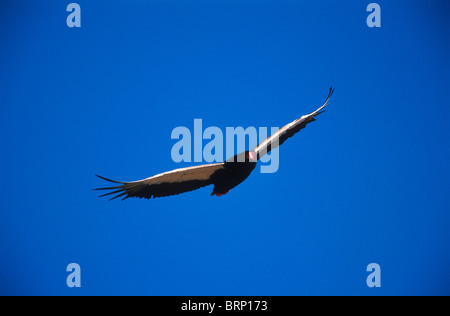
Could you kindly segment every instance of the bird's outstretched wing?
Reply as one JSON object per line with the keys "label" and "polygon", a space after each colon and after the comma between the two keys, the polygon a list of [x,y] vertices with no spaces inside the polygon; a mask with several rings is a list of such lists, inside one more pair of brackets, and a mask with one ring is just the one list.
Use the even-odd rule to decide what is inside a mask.
{"label": "bird's outstretched wing", "polygon": [[224,169],[224,163],[218,163],[214,164],[210,164],[177,169],[167,172],[159,174],[143,180],[131,182],[123,182],[111,180],[100,176],[97,177],[120,185],[116,186],[96,189],[93,190],[112,190],[109,192],[99,197],[116,194],[111,200],[118,198],[123,196],[123,200],[132,197],[144,198],[149,199],[153,197],[160,197],[174,195],[195,190],[213,183],[214,174],[219,170]]}
{"label": "bird's outstretched wing", "polygon": [[331,87],[328,94],[327,98],[321,107],[309,114],[305,115],[294,121],[286,125],[273,134],[262,142],[256,147],[252,151],[256,153],[258,160],[273,149],[283,144],[286,140],[294,135],[302,129],[305,128],[308,123],[315,121],[315,117],[321,113],[325,112],[324,108],[328,105],[330,98],[334,91],[334,87]]}

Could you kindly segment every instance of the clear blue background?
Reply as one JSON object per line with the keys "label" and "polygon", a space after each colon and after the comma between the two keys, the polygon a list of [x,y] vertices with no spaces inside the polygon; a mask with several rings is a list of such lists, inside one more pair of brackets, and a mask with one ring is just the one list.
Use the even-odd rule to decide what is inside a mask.
{"label": "clear blue background", "polygon": [[[371,1],[81,1],[81,29],[66,27],[68,1],[2,1],[0,7],[0,164],[2,179],[0,194],[0,294],[51,295],[292,295],[427,295],[450,294],[449,112],[449,1],[380,1],[382,27],[374,30],[366,26],[366,7]],[[90,189],[106,185],[95,173],[120,180],[137,180],[189,164],[175,164],[171,159],[171,131],[178,126],[193,128],[193,118],[203,118],[203,127],[212,126],[281,126],[321,105],[331,84],[337,87],[328,111],[280,148],[280,170],[274,174],[255,174],[223,198],[210,197],[212,186],[175,197],[147,200],[106,201]],[[82,267],[82,288],[72,290],[66,286],[66,266],[74,261]],[[381,288],[366,287],[366,266],[373,261],[381,266]]]}

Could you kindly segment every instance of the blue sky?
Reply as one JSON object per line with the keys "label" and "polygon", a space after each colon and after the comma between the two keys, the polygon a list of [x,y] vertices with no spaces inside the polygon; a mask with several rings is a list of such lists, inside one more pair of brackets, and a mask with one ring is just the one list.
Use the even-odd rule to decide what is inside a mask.
{"label": "blue sky", "polygon": [[[450,6],[444,1],[378,1],[381,7],[381,28],[369,28],[366,23],[368,1],[81,1],[81,28],[69,28],[66,24],[68,1],[2,1],[0,8],[0,128],[2,189],[0,193],[0,294],[39,295],[450,295],[449,171],[449,26],[445,16]],[[259,174],[258,169],[242,184],[223,197],[211,197],[212,186],[174,197],[149,200],[129,199],[123,202],[102,200],[90,189],[105,185],[95,174],[122,180],[136,180],[190,164],[177,164],[171,160],[171,131],[178,126],[193,128],[194,118],[202,118],[204,127],[251,126],[281,126],[321,106],[331,84],[337,88],[328,111],[280,148],[280,168],[275,174]],[[68,288],[66,266],[73,262],[80,264],[82,288]],[[381,288],[366,287],[367,265],[374,262],[381,266]]]}

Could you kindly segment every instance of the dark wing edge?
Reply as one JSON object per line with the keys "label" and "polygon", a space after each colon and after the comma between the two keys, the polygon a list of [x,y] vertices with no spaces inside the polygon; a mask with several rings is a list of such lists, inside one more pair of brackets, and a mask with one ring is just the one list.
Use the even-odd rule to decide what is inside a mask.
{"label": "dark wing edge", "polygon": [[324,108],[329,105],[330,99],[335,89],[331,86],[327,97],[323,105],[316,110],[308,114],[303,116],[296,120],[286,125],[273,134],[252,150],[257,154],[257,158],[259,159],[263,156],[268,153],[273,149],[281,145],[289,138],[298,133],[301,129],[305,128],[308,123],[315,121],[315,117],[320,114],[325,112]]}
{"label": "dark wing edge", "polygon": [[111,192],[98,196],[101,197],[115,195],[109,200],[113,200],[120,197],[124,200],[131,197],[143,198],[147,199],[175,195],[191,191],[213,184],[213,176],[217,170],[223,169],[224,163],[213,164],[197,166],[186,168],[176,169],[172,171],[156,175],[152,177],[143,180],[131,182],[123,182],[113,180],[97,175],[101,179],[114,183],[121,184],[117,186],[98,188],[93,190],[111,190]]}

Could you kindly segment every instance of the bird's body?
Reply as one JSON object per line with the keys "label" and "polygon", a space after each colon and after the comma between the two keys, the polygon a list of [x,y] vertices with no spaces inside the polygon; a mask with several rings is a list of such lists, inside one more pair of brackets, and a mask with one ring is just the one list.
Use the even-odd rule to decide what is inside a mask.
{"label": "bird's body", "polygon": [[224,162],[178,169],[160,174],[154,176],[143,180],[132,182],[123,182],[112,180],[99,176],[100,178],[120,185],[111,187],[95,189],[96,190],[113,190],[101,196],[113,194],[118,194],[111,199],[122,197],[124,199],[132,197],[145,198],[160,197],[174,195],[198,189],[208,185],[214,185],[212,195],[220,196],[225,194],[248,178],[256,166],[258,160],[273,149],[281,145],[289,138],[305,127],[309,123],[315,121],[316,116],[324,112],[323,108],[327,106],[334,89],[330,88],[329,94],[324,104],[315,111],[309,114],[303,116],[282,128],[266,139],[253,149],[236,155]]}
{"label": "bird's body", "polygon": [[215,195],[220,196],[225,194],[248,178],[256,166],[257,162],[255,154],[248,152],[244,152],[243,154],[237,155],[228,160],[224,164],[224,168],[218,171],[214,174],[212,179],[214,184],[213,191],[211,195]]}

